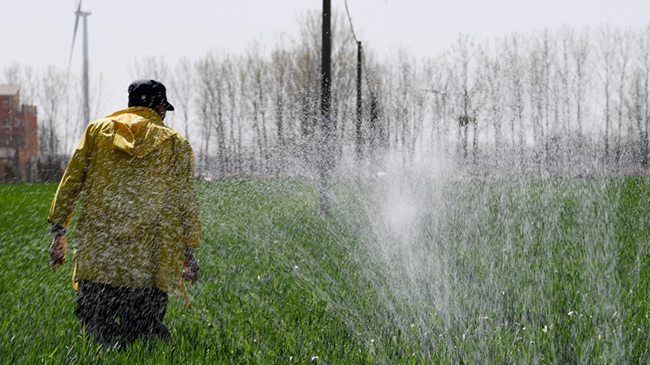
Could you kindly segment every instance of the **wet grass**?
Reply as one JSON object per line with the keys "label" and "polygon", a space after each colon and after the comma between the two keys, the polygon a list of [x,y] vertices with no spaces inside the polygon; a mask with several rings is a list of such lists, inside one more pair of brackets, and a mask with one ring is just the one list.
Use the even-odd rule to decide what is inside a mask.
{"label": "wet grass", "polygon": [[325,218],[318,214],[318,184],[308,180],[226,180],[198,183],[205,237],[197,254],[202,268],[200,281],[189,289],[194,301],[190,310],[171,299],[166,321],[172,332],[173,343],[139,342],[121,351],[108,351],[86,342],[75,314],[70,261],[54,274],[48,266],[47,250],[50,237],[45,217],[57,186],[40,184],[0,185],[0,363],[267,364],[555,363],[576,364],[611,363],[647,363],[650,355],[650,214],[650,180],[643,178],[618,179],[513,181],[437,183],[419,179],[371,183],[361,188],[347,182],[337,182],[333,213]]}

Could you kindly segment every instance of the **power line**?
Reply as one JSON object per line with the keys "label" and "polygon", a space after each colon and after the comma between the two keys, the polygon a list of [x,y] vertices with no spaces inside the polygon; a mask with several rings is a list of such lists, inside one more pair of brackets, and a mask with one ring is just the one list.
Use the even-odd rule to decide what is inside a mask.
{"label": "power line", "polygon": [[348,3],[347,0],[345,0],[345,3],[346,11],[349,21],[353,36],[356,42],[359,42],[354,31],[353,24],[348,7]]}
{"label": "power line", "polygon": [[[357,43],[361,49],[363,60],[362,65],[363,63],[363,69],[365,70],[364,74],[364,78],[365,78],[368,85],[370,85],[370,81],[368,77],[367,66],[365,54],[362,47],[359,44],[360,42],[356,36],[353,26],[353,24],[351,16],[349,11],[348,4],[347,0],[345,0],[345,4],[346,12],[348,17],[351,30],[354,38]],[[372,94],[372,89],[371,92]]]}

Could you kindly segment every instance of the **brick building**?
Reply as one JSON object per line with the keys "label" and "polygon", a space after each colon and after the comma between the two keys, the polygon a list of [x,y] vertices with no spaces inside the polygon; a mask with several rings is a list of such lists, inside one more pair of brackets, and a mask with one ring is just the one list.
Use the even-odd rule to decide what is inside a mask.
{"label": "brick building", "polygon": [[20,104],[20,87],[13,85],[0,85],[0,167],[6,171],[0,171],[0,182],[11,176],[13,181],[35,181],[36,177],[33,173],[38,154],[38,137],[37,108],[33,106]]}

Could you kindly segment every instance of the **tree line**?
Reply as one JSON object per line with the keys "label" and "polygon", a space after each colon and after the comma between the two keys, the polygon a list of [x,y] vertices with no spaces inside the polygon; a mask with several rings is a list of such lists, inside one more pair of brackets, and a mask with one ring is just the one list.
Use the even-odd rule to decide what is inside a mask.
{"label": "tree line", "polygon": [[[335,165],[339,174],[360,173],[370,174],[387,169],[389,164],[407,167],[438,160],[477,174],[514,174],[553,175],[645,173],[650,162],[650,27],[624,29],[607,26],[578,30],[569,27],[515,35],[480,43],[463,34],[445,54],[429,58],[417,58],[403,50],[381,59],[365,44],[363,70],[362,166],[355,165],[357,45],[342,14],[334,14],[332,21],[332,78],[331,123]],[[243,55],[212,51],[197,60],[184,58],[172,65],[159,56],[133,61],[132,78],[155,78],[165,83],[176,108],[168,123],[190,139],[197,157],[197,173],[209,176],[314,176],[317,172],[320,125],[320,101],[321,13],[314,11],[301,15],[298,34],[279,36],[270,49],[253,41]],[[23,102],[38,104],[42,154],[66,154],[85,126],[65,120],[80,120],[79,93],[74,87],[60,88],[67,73],[50,67],[36,77],[30,68],[17,65],[5,68],[5,82],[26,85],[21,92]],[[101,85],[95,82],[91,96],[92,109],[101,101]]]}

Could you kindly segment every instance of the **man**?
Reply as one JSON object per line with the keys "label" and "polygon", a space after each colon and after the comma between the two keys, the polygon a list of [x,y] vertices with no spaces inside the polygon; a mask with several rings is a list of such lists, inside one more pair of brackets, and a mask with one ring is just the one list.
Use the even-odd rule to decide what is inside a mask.
{"label": "man", "polygon": [[49,251],[52,268],[64,263],[67,244],[65,236],[78,200],[83,196],[75,233],[73,282],[77,294],[76,313],[85,326],[86,332],[104,345],[111,346],[115,341],[132,342],[141,337],[156,336],[166,340],[170,338],[169,330],[162,322],[167,307],[168,293],[190,303],[183,279],[193,283],[198,279],[199,267],[192,249],[198,247],[201,233],[198,201],[193,178],[193,152],[186,139],[163,124],[166,112],[175,110],[167,100],[164,84],[154,80],[137,80],[128,87],[128,108],[89,124],[74,153],[59,186],[48,216],[54,238]]}

